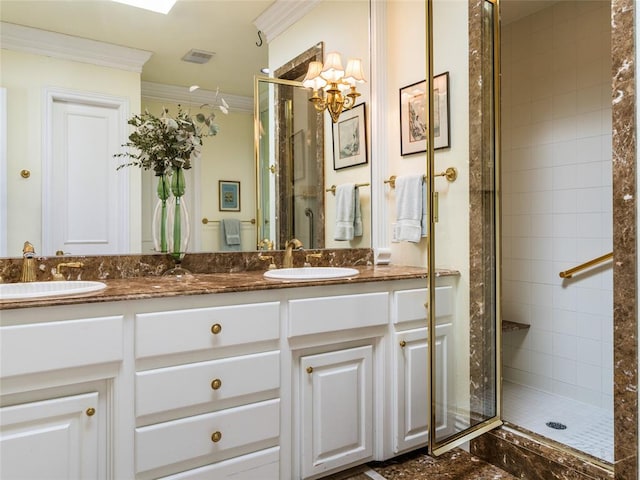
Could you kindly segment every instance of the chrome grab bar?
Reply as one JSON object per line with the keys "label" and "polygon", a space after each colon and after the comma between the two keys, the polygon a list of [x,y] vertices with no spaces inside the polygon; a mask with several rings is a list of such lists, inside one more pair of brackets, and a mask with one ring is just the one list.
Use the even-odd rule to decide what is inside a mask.
{"label": "chrome grab bar", "polygon": [[567,270],[559,272],[559,276],[562,278],[572,278],[573,274],[586,269],[613,258],[613,252],[611,252],[606,254],[583,263],[577,266]]}

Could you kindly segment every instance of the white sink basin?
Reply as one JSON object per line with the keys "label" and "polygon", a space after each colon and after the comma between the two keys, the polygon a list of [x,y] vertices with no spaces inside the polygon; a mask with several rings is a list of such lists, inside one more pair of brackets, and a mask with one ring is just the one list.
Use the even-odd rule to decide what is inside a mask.
{"label": "white sink basin", "polygon": [[0,300],[21,299],[28,299],[42,297],[51,297],[75,295],[98,291],[103,289],[107,286],[103,282],[93,281],[49,281],[47,282],[37,282],[15,283],[0,284]]}
{"label": "white sink basin", "polygon": [[270,270],[264,273],[264,278],[283,280],[294,280],[299,281],[341,278],[354,276],[359,274],[358,269],[343,267],[303,267],[301,268],[286,268]]}

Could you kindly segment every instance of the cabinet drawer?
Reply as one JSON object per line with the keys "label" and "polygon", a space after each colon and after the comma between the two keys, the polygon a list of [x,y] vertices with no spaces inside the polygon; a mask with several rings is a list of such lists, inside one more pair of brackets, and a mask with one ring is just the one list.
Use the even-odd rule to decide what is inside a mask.
{"label": "cabinet drawer", "polygon": [[136,376],[136,415],[141,416],[211,402],[222,401],[279,388],[280,379],[279,370],[279,350],[218,360],[138,372]]}
{"label": "cabinet drawer", "polygon": [[[255,450],[277,445],[279,436],[279,400],[275,399],[203,415],[199,415],[136,429],[135,442],[136,471],[139,473],[190,460],[202,459],[202,463],[206,464],[224,459],[238,453],[250,453],[252,445],[256,445]],[[219,440],[214,442],[212,437],[215,432],[222,434]]]}
{"label": "cabinet drawer", "polygon": [[388,320],[388,292],[383,292],[373,293],[293,300],[289,301],[289,337],[380,325],[386,324]]}
{"label": "cabinet drawer", "polygon": [[229,306],[140,314],[136,316],[135,340],[136,344],[136,357],[140,358],[225,347],[241,344],[279,339],[279,302]]}
{"label": "cabinet drawer", "polygon": [[[395,292],[395,297],[396,313],[394,323],[400,323],[426,319],[427,312],[424,306],[428,299],[428,289],[423,288],[419,289],[407,290]],[[453,286],[441,286],[436,288],[435,298],[436,318],[446,317],[453,314]]]}
{"label": "cabinet drawer", "polygon": [[3,360],[0,365],[0,376],[4,378],[20,375],[119,361],[123,359],[123,316],[104,317],[0,327],[0,348]]}
{"label": "cabinet drawer", "polygon": [[235,458],[180,473],[163,478],[162,480],[210,480],[214,479],[219,480],[276,480],[280,477],[279,454],[279,447],[272,448],[252,453]]}

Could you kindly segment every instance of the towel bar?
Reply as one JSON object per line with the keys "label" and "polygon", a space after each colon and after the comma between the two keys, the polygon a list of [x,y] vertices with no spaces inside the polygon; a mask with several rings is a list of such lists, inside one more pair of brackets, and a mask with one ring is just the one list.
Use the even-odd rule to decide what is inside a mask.
{"label": "towel bar", "polygon": [[[202,224],[215,223],[219,223],[222,221],[220,220],[210,220],[206,217],[202,219]],[[241,220],[241,223],[248,223],[255,224],[256,222],[255,218],[250,220]]]}
{"label": "towel bar", "polygon": [[[457,179],[458,171],[453,167],[449,167],[444,171],[434,175],[436,177],[444,176],[449,182],[453,182]],[[389,184],[391,188],[395,188],[395,183],[398,176],[392,175],[390,178],[384,181],[385,184]],[[424,175],[422,180],[426,180],[426,175]]]}
{"label": "towel bar", "polygon": [[[332,185],[332,186],[324,191],[329,192],[330,192],[334,195],[335,195],[337,186],[336,185]],[[370,183],[362,183],[360,184],[355,184],[356,189],[357,188],[360,187],[370,186]]]}

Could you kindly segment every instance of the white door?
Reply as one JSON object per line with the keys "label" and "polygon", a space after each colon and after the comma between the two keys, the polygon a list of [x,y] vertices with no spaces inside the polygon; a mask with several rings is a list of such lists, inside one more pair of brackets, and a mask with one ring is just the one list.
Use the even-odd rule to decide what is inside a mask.
{"label": "white door", "polygon": [[372,376],[373,346],[366,346],[302,357],[300,361],[301,389],[301,422],[300,433],[302,456],[301,463],[303,479],[342,466],[371,457],[373,452],[373,391]]}
{"label": "white door", "polygon": [[49,174],[46,178],[51,179],[44,187],[43,209],[48,210],[44,216],[47,220],[43,224],[43,254],[51,255],[60,250],[73,255],[97,255],[125,253],[129,250],[127,243],[128,234],[124,216],[128,222],[128,196],[126,192],[126,172],[116,170],[122,159],[112,157],[119,150],[122,143],[121,130],[121,112],[112,105],[89,103],[82,100],[53,98],[51,106],[50,145]]}
{"label": "white door", "polygon": [[105,479],[105,473],[99,471],[99,431],[98,392],[84,394],[0,408],[0,424],[2,431],[0,438],[0,477],[13,480],[52,479]]}

